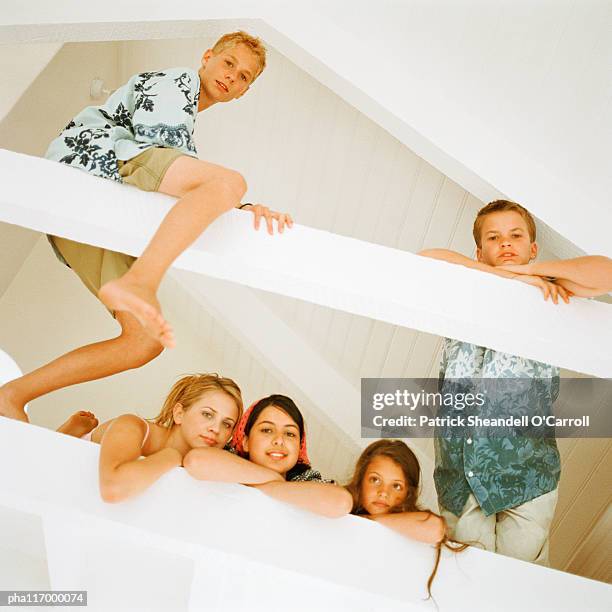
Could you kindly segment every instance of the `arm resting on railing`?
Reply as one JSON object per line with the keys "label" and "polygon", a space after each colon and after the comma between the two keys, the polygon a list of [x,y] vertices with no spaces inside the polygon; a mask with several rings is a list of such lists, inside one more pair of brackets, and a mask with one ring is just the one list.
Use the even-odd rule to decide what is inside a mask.
{"label": "arm resting on railing", "polygon": [[[567,304],[573,292],[571,288],[567,287],[560,283],[557,283],[537,274],[529,273],[518,273],[513,269],[522,266],[492,266],[482,262],[471,259],[459,253],[444,249],[430,249],[419,252],[419,255],[440,260],[497,275],[506,278],[519,281],[529,285],[537,287],[542,293],[545,300],[552,296],[552,301],[557,304],[559,295]],[[576,293],[576,295],[580,295],[584,297],[582,294]]]}
{"label": "arm resting on railing", "polygon": [[276,480],[282,480],[282,476],[276,472],[221,449],[211,448],[197,448],[188,452],[183,461],[183,465],[191,476],[200,480],[241,483],[242,484],[260,484]]}
{"label": "arm resting on railing", "polygon": [[446,526],[444,519],[430,512],[402,512],[400,513],[391,513],[375,516],[368,515],[364,517],[379,523],[408,538],[430,544],[437,544],[444,539]]}
{"label": "arm resting on railing", "polygon": [[107,430],[101,442],[99,469],[100,492],[103,500],[110,503],[120,502],[145,490],[162,476],[173,468],[181,466],[182,456],[175,448],[165,448],[144,458],[140,458],[144,438],[146,434],[146,427],[141,418],[134,415],[124,415],[117,418]]}
{"label": "arm resting on railing", "polygon": [[349,513],[353,504],[353,498],[347,490],[334,484],[317,482],[283,482],[269,482],[259,485],[253,485],[258,489],[275,499],[330,518],[338,518]]}
{"label": "arm resting on railing", "polygon": [[507,270],[519,274],[533,275],[556,278],[556,282],[580,297],[595,297],[612,291],[612,259],[604,256],[585,256],[566,260],[562,260],[534,262],[523,265],[514,265],[506,266]]}

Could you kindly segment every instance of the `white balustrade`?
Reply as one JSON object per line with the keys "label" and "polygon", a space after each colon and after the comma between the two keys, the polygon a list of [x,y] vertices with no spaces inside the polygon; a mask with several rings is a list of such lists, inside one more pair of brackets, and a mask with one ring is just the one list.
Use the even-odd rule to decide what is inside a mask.
{"label": "white balustrade", "polygon": [[[578,298],[568,305],[545,302],[539,291],[524,284],[406,252],[298,225],[281,235],[269,236],[264,229],[255,233],[251,228],[251,216],[239,211],[231,211],[217,219],[195,243],[174,262],[176,267],[423,331],[459,339],[601,377],[612,376],[608,347],[612,345],[611,305]],[[138,256],[175,200],[171,197],[142,191],[100,179],[65,165],[0,149],[0,177],[3,187],[0,197],[0,220]],[[501,305],[513,316],[499,316]],[[483,309],[483,304],[498,305]]]}
{"label": "white balustrade", "polygon": [[[354,516],[330,520],[274,501],[258,491],[241,485],[199,482],[177,467],[137,498],[118,504],[104,504],[99,496],[97,471],[98,445],[30,425],[0,417],[0,589],[33,588],[87,590],[90,610],[310,610],[393,611],[436,608],[432,602],[423,602],[426,582],[435,555],[432,547],[408,540],[379,525]],[[433,591],[440,610],[582,610],[608,610],[612,601],[612,586],[475,549],[459,554],[444,553]],[[5,582],[19,578],[19,584]]]}

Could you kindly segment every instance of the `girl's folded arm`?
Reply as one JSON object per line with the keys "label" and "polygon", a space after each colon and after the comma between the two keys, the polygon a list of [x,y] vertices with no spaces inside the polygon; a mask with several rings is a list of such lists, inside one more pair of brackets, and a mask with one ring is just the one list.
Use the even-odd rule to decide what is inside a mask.
{"label": "girl's folded arm", "polygon": [[200,480],[231,482],[254,485],[282,479],[279,474],[265,467],[257,465],[246,459],[225,450],[214,448],[197,448],[188,452],[184,458],[183,465],[191,476]]}
{"label": "girl's folded arm", "polygon": [[146,433],[146,426],[140,417],[133,415],[123,415],[114,420],[106,431],[101,443],[99,470],[100,491],[103,500],[112,503],[122,501],[139,493],[146,489],[164,474],[173,468],[181,465],[181,454],[173,448],[167,448],[140,460],[143,441]]}
{"label": "girl's folded arm", "polygon": [[279,482],[269,482],[255,487],[261,491],[278,500],[330,518],[337,518],[347,514],[352,510],[353,500],[351,495],[345,488],[333,484],[318,482],[291,482],[281,481]]}
{"label": "girl's folded arm", "polygon": [[431,544],[438,544],[444,539],[446,531],[446,525],[443,518],[433,513],[420,511],[414,512],[389,513],[380,515],[368,515],[364,517],[378,522],[406,537],[419,541]]}

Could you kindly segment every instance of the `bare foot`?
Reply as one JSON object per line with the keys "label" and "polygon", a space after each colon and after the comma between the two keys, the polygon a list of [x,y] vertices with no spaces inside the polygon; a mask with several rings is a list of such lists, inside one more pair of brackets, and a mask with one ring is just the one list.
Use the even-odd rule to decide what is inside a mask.
{"label": "bare foot", "polygon": [[58,432],[73,436],[79,438],[88,433],[98,426],[98,420],[93,413],[86,411],[79,411],[70,416],[66,422],[57,429]]}
{"label": "bare foot", "polygon": [[26,422],[30,422],[25,412],[23,404],[15,401],[6,385],[0,387],[0,416],[2,416]]}
{"label": "bare foot", "polygon": [[175,344],[172,328],[162,315],[160,305],[154,293],[145,286],[131,282],[123,277],[109,282],[102,286],[98,293],[99,299],[112,311],[126,311],[134,315],[148,334],[166,348],[174,348]]}

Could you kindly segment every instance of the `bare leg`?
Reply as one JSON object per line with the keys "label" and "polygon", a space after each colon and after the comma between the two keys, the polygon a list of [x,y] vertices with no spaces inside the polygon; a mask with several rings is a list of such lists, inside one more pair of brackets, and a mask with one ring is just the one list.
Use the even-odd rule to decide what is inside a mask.
{"label": "bare leg", "polygon": [[68,420],[57,429],[58,432],[73,436],[79,438],[93,430],[99,424],[98,420],[93,413],[86,411],[78,411],[69,417]]}
{"label": "bare leg", "polygon": [[116,338],[88,345],[74,350],[31,372],[0,387],[0,415],[24,421],[28,420],[24,410],[26,403],[51,392],[68,386],[109,376],[130,369],[142,366],[150,361],[164,349],[149,337],[135,318],[127,313],[117,312],[117,320],[122,328],[121,334]]}
{"label": "bare leg", "polygon": [[183,156],[175,160],[167,171],[158,191],[180,198],[166,216],[145,250],[123,277],[106,283],[99,291],[100,300],[111,310],[131,312],[151,337],[167,347],[174,347],[173,332],[162,316],[156,294],[162,278],[174,260],[221,214],[237,206],[246,191],[246,183],[238,173],[210,163]]}

